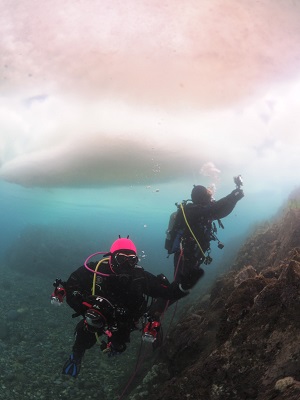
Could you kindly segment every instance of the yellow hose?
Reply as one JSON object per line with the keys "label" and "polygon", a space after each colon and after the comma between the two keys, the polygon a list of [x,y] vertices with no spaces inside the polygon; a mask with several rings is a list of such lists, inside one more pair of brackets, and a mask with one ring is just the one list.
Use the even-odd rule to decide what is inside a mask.
{"label": "yellow hose", "polygon": [[[93,274],[94,275],[93,278],[92,291],[92,295],[95,295],[96,282],[96,278],[98,269],[102,262],[109,260],[109,258],[105,258],[101,260],[97,263],[97,264]],[[96,339],[99,344],[101,344],[101,342],[99,336],[97,332],[95,332]]]}
{"label": "yellow hose", "polygon": [[202,248],[195,235],[190,226],[186,217],[186,216],[183,205],[182,206],[182,202],[180,205],[183,215],[185,222],[190,232],[197,244],[204,258],[206,258],[206,257],[205,253],[204,253]]}

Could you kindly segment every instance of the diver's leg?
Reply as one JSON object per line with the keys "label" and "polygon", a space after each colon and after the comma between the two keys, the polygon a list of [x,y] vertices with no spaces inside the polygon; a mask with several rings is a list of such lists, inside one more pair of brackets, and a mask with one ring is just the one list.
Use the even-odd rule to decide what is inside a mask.
{"label": "diver's leg", "polygon": [[196,284],[204,275],[204,270],[200,267],[201,261],[197,256],[195,250],[195,244],[191,241],[185,240],[183,251],[179,254],[175,254],[174,259],[174,267],[177,272],[176,277],[176,282],[180,283],[185,290],[193,288]]}
{"label": "diver's leg", "polygon": [[68,359],[65,363],[63,367],[62,373],[65,375],[69,375],[75,378],[78,376],[81,366],[82,359],[84,354],[86,350],[92,347],[96,342],[96,338],[95,333],[89,332],[86,328],[83,319],[77,325],[75,331],[75,342],[72,349],[72,352]]}

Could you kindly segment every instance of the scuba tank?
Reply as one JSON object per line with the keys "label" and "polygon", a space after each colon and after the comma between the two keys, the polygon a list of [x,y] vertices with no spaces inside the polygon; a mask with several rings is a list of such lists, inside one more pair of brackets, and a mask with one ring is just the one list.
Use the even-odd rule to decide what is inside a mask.
{"label": "scuba tank", "polygon": [[174,240],[174,235],[175,237],[176,233],[174,229],[176,217],[178,212],[178,210],[177,210],[170,215],[168,227],[166,231],[166,235],[165,244],[164,248],[168,251],[168,255],[172,253],[173,244]]}
{"label": "scuba tank", "polygon": [[[201,247],[197,240],[186,219],[185,218],[184,226],[181,226],[182,224],[177,217],[181,208],[182,210],[184,218],[185,216],[184,206],[188,203],[189,200],[185,200],[180,204],[176,203],[177,210],[170,215],[168,228],[166,232],[165,247],[169,255],[178,252],[180,249],[180,244],[183,236],[184,230],[186,226],[188,227],[190,232],[194,238],[197,243],[199,248],[205,258],[204,252],[201,249]],[[218,242],[218,248],[222,249],[224,246],[219,240],[216,235],[217,229],[215,223],[211,221],[207,220],[208,221],[201,221],[197,222],[197,230],[201,227],[203,231],[202,236],[204,235],[204,239],[208,242],[208,249],[209,247],[209,241],[213,240]],[[224,228],[222,223],[218,218],[219,227]]]}

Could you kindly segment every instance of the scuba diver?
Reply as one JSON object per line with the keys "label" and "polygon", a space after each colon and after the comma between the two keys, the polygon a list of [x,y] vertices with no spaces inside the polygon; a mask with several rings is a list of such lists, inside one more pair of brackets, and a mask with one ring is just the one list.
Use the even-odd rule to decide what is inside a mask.
{"label": "scuba diver", "polygon": [[[85,351],[91,348],[98,340],[101,350],[111,356],[124,352],[126,348],[126,343],[130,343],[130,333],[137,328],[137,323],[143,316],[145,320],[142,337],[144,341],[153,342],[159,338],[160,322],[147,314],[151,305],[150,298],[161,298],[175,301],[187,295],[189,291],[183,285],[176,282],[170,283],[163,274],[156,276],[146,271],[138,265],[138,259],[136,245],[128,238],[119,238],[112,245],[109,253],[100,252],[91,255],[84,264],[71,274],[67,282],[56,280],[51,302],[55,304],[61,304],[65,295],[67,304],[76,312],[72,317],[83,316],[75,329],[75,340],[70,357],[64,364],[62,373],[77,378]],[[88,262],[95,254],[104,254],[104,258],[97,262]],[[102,335],[106,340],[99,340]]]}
{"label": "scuba diver", "polygon": [[217,230],[215,220],[219,222],[219,227],[224,228],[221,219],[229,215],[235,207],[238,201],[245,197],[241,187],[243,184],[241,174],[233,179],[237,187],[229,195],[217,201],[213,199],[211,190],[200,185],[194,185],[191,194],[191,200],[186,200],[177,206],[178,210],[171,215],[165,243],[165,248],[169,254],[174,254],[174,278],[175,282],[185,284],[185,288],[192,288],[204,274],[204,270],[199,266],[202,264],[209,264],[213,261],[210,255],[210,241],[217,241],[221,250],[224,246],[218,239],[216,235]]}

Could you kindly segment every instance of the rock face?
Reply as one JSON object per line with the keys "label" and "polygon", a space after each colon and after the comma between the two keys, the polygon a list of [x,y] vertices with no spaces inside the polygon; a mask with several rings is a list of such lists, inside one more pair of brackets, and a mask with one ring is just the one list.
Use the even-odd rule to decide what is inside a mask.
{"label": "rock face", "polygon": [[[246,242],[241,249],[231,270],[214,284],[207,300],[207,294],[189,309],[165,340],[153,369],[163,371],[165,373],[148,373],[146,382],[140,386],[141,393],[147,393],[147,400],[183,400],[242,400],[246,399],[269,400],[300,400],[300,221],[299,192],[292,195],[294,202],[290,202],[274,222],[259,228]],[[137,391],[129,397],[135,400],[142,398]]]}

